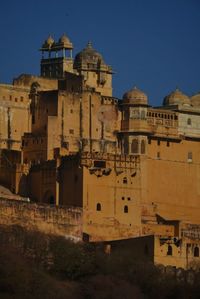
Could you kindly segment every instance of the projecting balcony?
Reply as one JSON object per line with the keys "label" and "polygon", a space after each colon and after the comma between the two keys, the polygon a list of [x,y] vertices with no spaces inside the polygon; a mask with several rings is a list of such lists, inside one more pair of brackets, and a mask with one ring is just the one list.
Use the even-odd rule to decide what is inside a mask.
{"label": "projecting balcony", "polygon": [[147,119],[141,120],[143,119],[130,119],[128,120],[122,120],[121,123],[121,131],[141,132],[147,132],[151,133],[152,131],[151,126],[148,124]]}
{"label": "projecting balcony", "polygon": [[121,123],[121,132],[127,132],[137,133],[139,132],[143,133],[147,133],[155,135],[162,137],[162,136],[166,136],[176,138],[178,137],[178,121],[173,119],[165,119],[153,117],[148,117],[145,119],[136,119],[122,120]]}

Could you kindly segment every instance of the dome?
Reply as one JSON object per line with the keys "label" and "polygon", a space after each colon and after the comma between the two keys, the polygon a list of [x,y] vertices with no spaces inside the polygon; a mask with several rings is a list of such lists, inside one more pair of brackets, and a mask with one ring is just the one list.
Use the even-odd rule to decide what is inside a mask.
{"label": "dome", "polygon": [[164,98],[163,104],[164,106],[179,105],[185,105],[190,106],[191,104],[191,102],[188,96],[183,93],[178,89],[176,89],[176,90],[172,92]]}
{"label": "dome", "polygon": [[123,95],[123,101],[124,103],[128,103],[138,105],[148,105],[148,100],[147,96],[144,92],[140,90],[136,87],[134,87],[134,88],[127,92]]}
{"label": "dome", "polygon": [[104,64],[103,58],[101,54],[96,51],[92,46],[91,42],[88,42],[87,46],[81,52],[76,55],[74,62],[74,68],[78,68],[84,64],[91,64],[96,65],[96,66],[100,64]]}
{"label": "dome", "polygon": [[67,38],[66,34],[64,34],[60,37],[59,42],[60,43],[70,43],[70,41],[68,37]]}
{"label": "dome", "polygon": [[46,39],[43,45],[43,47],[48,47],[49,48],[54,44],[54,40],[50,35],[47,39],[47,41]]}
{"label": "dome", "polygon": [[67,34],[63,34],[59,39],[58,43],[61,44],[63,44],[69,48],[73,48],[72,44],[70,40],[66,35]]}
{"label": "dome", "polygon": [[191,97],[191,100],[192,106],[200,108],[200,92],[196,94]]}

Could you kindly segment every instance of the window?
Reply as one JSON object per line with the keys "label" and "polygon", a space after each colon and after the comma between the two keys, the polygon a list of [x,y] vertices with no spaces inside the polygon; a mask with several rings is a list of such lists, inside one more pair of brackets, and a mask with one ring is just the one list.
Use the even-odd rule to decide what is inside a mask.
{"label": "window", "polygon": [[128,206],[126,204],[124,207],[124,213],[128,213]]}
{"label": "window", "polygon": [[188,152],[188,162],[192,162],[192,152]]}
{"label": "window", "polygon": [[126,199],[129,201],[132,199],[129,197]]}
{"label": "window", "polygon": [[148,142],[148,144],[151,144],[151,139],[149,137]]}
{"label": "window", "polygon": [[187,123],[187,125],[191,125],[192,123],[190,118],[188,118]]}
{"label": "window", "polygon": [[98,161],[99,160],[95,161],[94,162],[94,167],[101,168],[106,168],[106,161],[100,161],[102,160]]}
{"label": "window", "polygon": [[157,145],[160,146],[160,140],[157,140]]}
{"label": "window", "polygon": [[97,211],[101,211],[101,204],[99,203],[97,203],[96,208]]}
{"label": "window", "polygon": [[122,197],[122,200],[126,199],[124,198],[126,197]]}
{"label": "window", "polygon": [[69,129],[69,133],[72,134],[74,134],[74,130],[73,129]]}
{"label": "window", "polygon": [[167,142],[167,147],[171,146],[170,145],[170,142],[168,140]]}
{"label": "window", "polygon": [[133,139],[132,141],[131,148],[131,153],[138,153],[138,140],[137,139]]}
{"label": "window", "polygon": [[172,256],[172,246],[170,245],[168,245],[168,249],[167,254],[168,255]]}
{"label": "window", "polygon": [[127,182],[128,182],[126,177],[124,177],[123,180],[123,184],[127,184]]}
{"label": "window", "polygon": [[145,141],[143,139],[141,142],[141,154],[145,154]]}
{"label": "window", "polygon": [[195,245],[194,252],[194,257],[199,257],[199,248],[196,246]]}

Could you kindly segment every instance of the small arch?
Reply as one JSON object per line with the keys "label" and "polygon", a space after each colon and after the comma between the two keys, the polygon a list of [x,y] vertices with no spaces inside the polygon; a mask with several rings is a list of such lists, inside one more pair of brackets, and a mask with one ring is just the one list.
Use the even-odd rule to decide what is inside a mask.
{"label": "small arch", "polygon": [[191,125],[192,123],[191,119],[189,117],[187,120],[187,125]]}
{"label": "small arch", "polygon": [[143,139],[141,142],[141,154],[145,154],[145,141]]}
{"label": "small arch", "polygon": [[194,251],[194,257],[199,257],[199,247],[197,246],[195,246]]}
{"label": "small arch", "polygon": [[97,203],[96,208],[97,211],[101,211],[101,204],[99,203]]}
{"label": "small arch", "polygon": [[128,206],[126,204],[124,207],[124,213],[128,213]]}
{"label": "small arch", "polygon": [[173,256],[172,255],[172,246],[170,245],[168,245],[167,255]]}

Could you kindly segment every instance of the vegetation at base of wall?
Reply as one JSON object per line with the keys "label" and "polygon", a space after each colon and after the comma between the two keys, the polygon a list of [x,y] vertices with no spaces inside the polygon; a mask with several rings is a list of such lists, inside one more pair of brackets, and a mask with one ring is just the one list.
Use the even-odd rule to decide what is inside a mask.
{"label": "vegetation at base of wall", "polygon": [[61,237],[48,236],[37,232],[30,231],[28,232],[21,228],[22,227],[0,227],[0,299],[20,298],[31,299],[58,299],[72,299],[134,299],[153,299],[157,298],[162,299],[178,298],[189,299],[199,299],[200,289],[200,276],[198,272],[188,281],[184,275],[184,271],[180,272],[178,278],[172,268],[170,271],[164,271],[164,267],[155,267],[152,263],[136,261],[132,258],[131,253],[116,251],[109,255],[104,254],[103,249],[91,244],[83,243],[73,243]]}

